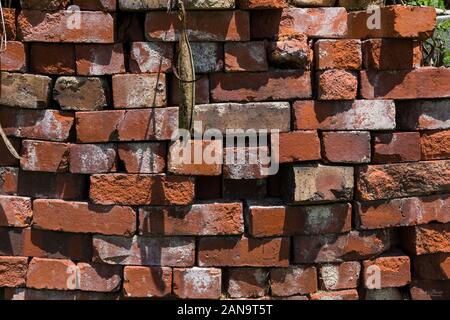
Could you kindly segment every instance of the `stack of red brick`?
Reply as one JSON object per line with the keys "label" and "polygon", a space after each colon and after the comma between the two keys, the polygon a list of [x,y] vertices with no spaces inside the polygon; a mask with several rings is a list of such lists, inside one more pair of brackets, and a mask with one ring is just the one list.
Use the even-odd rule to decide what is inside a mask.
{"label": "stack of red brick", "polygon": [[[170,160],[174,149],[169,140],[178,126],[177,83],[172,71],[177,35],[177,16],[165,13],[166,1],[22,0],[17,9],[5,9],[9,44],[1,58],[0,122],[23,157],[20,162],[11,157],[2,143],[0,149],[0,297],[7,299],[105,299],[158,297],[196,298],[383,299],[450,299],[450,69],[421,67],[421,42],[433,33],[436,12],[429,8],[389,7],[381,9],[381,29],[368,29],[366,11],[348,13],[344,7],[310,8],[288,7],[284,0],[239,0],[189,1],[188,25],[199,79],[195,118],[208,128],[280,129],[280,174],[265,177],[259,165],[179,165]],[[370,285],[379,272],[378,288]],[[64,11],[71,3],[82,9]]]}

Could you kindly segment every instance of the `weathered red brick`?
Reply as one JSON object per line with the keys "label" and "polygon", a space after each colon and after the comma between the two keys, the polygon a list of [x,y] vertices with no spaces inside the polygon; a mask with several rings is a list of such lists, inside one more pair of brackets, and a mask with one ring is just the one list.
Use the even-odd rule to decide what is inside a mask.
{"label": "weathered red brick", "polygon": [[105,79],[93,77],[59,77],[56,81],[53,91],[53,97],[59,104],[62,110],[88,111],[101,110],[106,107],[107,107],[110,101],[109,92],[109,85]]}
{"label": "weathered red brick", "polygon": [[58,260],[38,258],[33,258],[29,265],[27,276],[27,287],[31,288],[40,289],[75,290],[101,292],[110,292],[118,290],[121,282],[120,269],[118,266],[111,266],[96,264],[80,263],[76,264],[69,260]]}
{"label": "weathered red brick", "polygon": [[410,260],[409,257],[400,253],[389,253],[375,259],[363,261],[363,283],[366,288],[375,289],[393,287],[401,287],[406,285],[411,282]]}
{"label": "weathered red brick", "polygon": [[6,134],[15,137],[33,139],[57,141],[65,141],[69,138],[70,132],[74,122],[74,118],[70,114],[53,110],[23,110],[7,108],[2,108],[0,111],[0,117],[3,128]]}
{"label": "weathered red brick", "polygon": [[[216,11],[212,16],[200,11],[194,11],[187,14],[187,31],[190,39],[194,41],[246,41],[250,40],[250,25],[248,12],[244,11]],[[165,12],[160,12],[155,11],[147,13],[145,27],[146,40],[151,41],[174,41],[178,40],[178,31],[180,26],[180,22],[176,14],[169,14]]]}
{"label": "weathered red brick", "polygon": [[102,75],[108,75],[122,73],[126,72],[125,65],[125,60],[124,56],[123,45],[119,43],[115,44],[105,45],[89,44],[91,45],[76,45],[75,50],[76,64],[77,74],[89,76]]}
{"label": "weathered red brick", "polygon": [[189,207],[148,207],[140,209],[139,216],[141,233],[155,235],[230,235],[241,234],[244,232],[243,211],[243,207],[241,203],[210,203],[206,204],[195,204]]}
{"label": "weathered red brick", "polygon": [[363,60],[365,69],[386,70],[395,70],[410,69],[420,67],[422,62],[422,50],[420,42],[408,39],[370,39],[363,42]]}
{"label": "weathered red brick", "polygon": [[[70,10],[64,11],[49,12],[34,10],[22,10],[18,18],[18,30],[20,38],[27,42],[65,42],[88,43],[112,43],[114,40],[114,19],[110,14],[96,11],[85,11],[75,12]],[[80,27],[76,26],[77,18],[79,18]]]}
{"label": "weathered red brick", "polygon": [[116,146],[112,144],[70,144],[70,173],[90,174],[99,173],[116,172]]}
{"label": "weathered red brick", "polygon": [[228,270],[228,284],[227,291],[228,295],[232,298],[256,298],[263,297],[267,294],[270,272],[267,270],[260,268],[232,268]]}
{"label": "weathered red brick", "polygon": [[109,207],[94,205],[82,202],[68,202],[60,200],[35,200],[33,204],[34,211],[33,220],[33,225],[40,229],[79,233],[94,233],[110,235],[122,235],[129,236],[135,233],[136,226],[136,215],[134,210],[129,207],[115,206]]}
{"label": "weathered red brick", "polygon": [[211,268],[202,268],[194,267],[189,269],[174,269],[173,274],[173,291],[176,296],[183,299],[219,299],[221,295],[222,281],[222,274],[221,269]]}
{"label": "weathered red brick", "polygon": [[292,33],[294,34],[280,35],[277,37],[276,41],[268,43],[268,57],[271,65],[281,68],[303,69],[310,70],[313,57],[312,42],[308,40],[307,35],[302,33]]}
{"label": "weathered red brick", "polygon": [[262,146],[258,147],[224,147],[224,156],[223,175],[225,179],[232,179],[236,180],[247,179],[262,179],[270,175],[270,163],[267,162],[270,160],[270,149],[266,146]]}
{"label": "weathered red brick", "polygon": [[56,232],[31,228],[27,228],[22,231],[23,249],[23,256],[57,259],[71,259],[79,261],[88,262],[92,260],[92,240],[90,235],[86,234],[60,232]]}
{"label": "weathered red brick", "polygon": [[401,70],[393,72],[389,71],[361,71],[360,83],[361,87],[361,96],[365,99],[415,99],[438,98],[450,97],[450,70],[445,68],[424,67],[412,70]]}
{"label": "weathered red brick", "polygon": [[20,195],[38,198],[48,198],[72,200],[84,198],[86,193],[86,177],[82,175],[59,173],[51,173],[33,172],[21,171],[19,175],[19,179],[18,194]]}
{"label": "weathered red brick", "polygon": [[296,130],[315,130],[319,129],[324,130],[391,130],[395,128],[395,106],[393,101],[387,100],[368,101],[366,100],[357,100],[353,101],[296,101],[293,106],[294,110],[294,125]]}
{"label": "weathered red brick", "polygon": [[25,285],[26,278],[27,274],[28,262],[28,258],[24,257],[0,257],[0,287],[20,287]]}
{"label": "weathered red brick", "polygon": [[336,69],[330,69],[332,70],[320,71],[317,74],[318,96],[318,100],[352,100],[356,99],[357,95],[358,87],[358,80],[357,76],[354,72]]}
{"label": "weathered red brick", "polygon": [[29,64],[31,70],[36,73],[45,74],[73,75],[76,71],[75,58],[75,49],[72,44],[50,43],[31,43],[30,46]]}
{"label": "weathered red brick", "polygon": [[31,223],[33,215],[33,212],[30,198],[11,196],[0,196],[0,226],[12,227],[16,227],[20,228],[29,226]]}
{"label": "weathered red brick", "polygon": [[379,16],[381,25],[377,26],[373,26],[374,14],[373,10],[350,12],[348,16],[348,37],[361,39],[372,38],[418,38],[422,40],[429,38],[433,33],[436,21],[436,13],[433,7],[422,7],[398,5],[396,6],[380,7]]}
{"label": "weathered red brick", "polygon": [[176,238],[172,237],[147,237],[135,236],[131,238],[94,235],[93,240],[93,244],[94,254],[93,261],[109,264],[132,265],[164,266],[175,267],[192,267],[195,262],[195,239],[188,237],[180,237]]}
{"label": "weathered red brick", "polygon": [[281,133],[279,136],[279,157],[278,161],[281,163],[287,163],[303,161],[320,160],[321,156],[320,149],[321,151],[320,141],[318,136],[317,131],[294,131],[287,133]]}
{"label": "weathered red brick", "polygon": [[121,273],[122,271],[120,267],[114,267],[107,265],[101,264],[79,263],[77,265],[79,276],[79,289],[83,291],[98,292],[110,292],[119,290],[121,283]]}
{"label": "weathered red brick", "polygon": [[124,108],[138,108],[161,107],[166,106],[167,102],[166,91],[166,80],[164,74],[142,74],[138,75],[132,74],[126,74],[122,75],[115,75],[112,80],[114,107],[115,109]]}
{"label": "weathered red brick", "polygon": [[285,172],[285,199],[290,203],[321,202],[343,200],[350,200],[353,198],[354,178],[354,167],[348,167],[326,166],[319,164],[311,164],[307,165],[291,165]]}
{"label": "weathered red brick", "polygon": [[68,290],[70,285],[72,290],[77,288],[77,271],[76,264],[69,260],[58,260],[37,258],[33,258],[29,265],[26,283],[28,288],[43,289],[47,289]]}
{"label": "weathered red brick", "polygon": [[398,124],[399,129],[408,130],[423,130],[446,129],[450,129],[450,120],[447,115],[450,110],[450,99],[442,99],[440,100],[426,100],[404,101],[399,101],[396,103]]}
{"label": "weathered red brick", "polygon": [[[8,107],[32,109],[39,109],[46,108],[48,105],[50,96],[51,78],[46,76],[27,74],[1,72],[1,87],[0,104]],[[27,90],[22,89],[26,86]]]}
{"label": "weathered red brick", "polygon": [[450,129],[445,131],[430,131],[422,132],[420,137],[421,155],[422,160],[426,160],[443,159],[450,158]]}
{"label": "weathered red brick", "polygon": [[246,71],[250,72],[255,71],[267,71],[268,67],[265,43],[262,41],[251,41],[253,42],[233,43],[229,42],[225,43],[224,47],[225,57],[225,71],[230,72]]}
{"label": "weathered red brick", "polygon": [[329,69],[361,70],[362,60],[361,44],[360,40],[350,39],[352,40],[320,40],[315,43],[315,57],[316,69],[320,70]]}
{"label": "weathered red brick", "polygon": [[13,195],[17,194],[18,186],[18,184],[19,168],[11,167],[0,167],[0,195]]}
{"label": "weathered red brick", "polygon": [[120,160],[124,165],[127,173],[164,173],[166,166],[166,146],[164,143],[156,142],[144,142],[140,143],[120,143],[118,146],[118,155]]}
{"label": "weathered red brick", "polygon": [[136,205],[188,205],[192,203],[195,191],[193,178],[187,177],[143,174],[141,175],[121,174],[99,174],[91,176],[90,197],[94,203],[109,205],[113,204]]}
{"label": "weathered red brick", "polygon": [[315,267],[291,267],[287,268],[282,268],[270,269],[271,290],[273,296],[287,296],[309,294],[313,293],[317,291],[317,272]]}
{"label": "weathered red brick", "polygon": [[437,161],[421,162],[398,164],[372,165],[358,168],[357,175],[357,193],[358,199],[367,201],[421,195],[427,195],[439,192],[443,193],[450,191],[450,161],[444,160]]}
{"label": "weathered red brick", "polygon": [[213,104],[197,105],[194,114],[194,121],[199,121],[202,125],[202,133],[209,129],[213,129],[218,130],[225,134],[229,130],[235,130],[239,133],[239,130],[256,130],[257,132],[261,130],[277,130],[280,132],[289,132],[291,127],[290,123],[291,115],[290,104],[285,102],[261,102],[257,103],[250,103],[246,104],[228,103]]}
{"label": "weathered red brick", "polygon": [[124,268],[124,288],[123,286],[124,295],[128,297],[139,298],[164,297],[172,293],[172,268],[162,267],[164,268],[128,266]]}
{"label": "weathered red brick", "polygon": [[[85,143],[100,142],[105,142],[119,140],[120,138],[118,131],[120,123],[125,120],[126,111],[119,110],[96,112],[76,112],[76,120],[77,142]],[[143,111],[133,111],[141,113],[139,119],[144,115]],[[137,123],[135,122],[132,127],[136,129]],[[92,122],[97,125],[92,126]],[[142,137],[143,141],[146,137]],[[147,111],[146,113],[148,117],[149,116]]]}
{"label": "weathered red brick", "polygon": [[378,230],[376,231],[365,231],[363,232],[353,231],[343,234],[332,234],[312,236],[298,236],[294,238],[294,263],[313,263],[336,262],[347,260],[361,260],[376,256],[388,250],[393,242],[389,230]]}
{"label": "weathered red brick", "polygon": [[23,141],[22,149],[21,168],[28,171],[55,172],[67,172],[69,164],[69,148],[67,143],[61,143],[40,141],[28,140]]}
{"label": "weathered red brick", "polygon": [[359,281],[361,266],[360,262],[352,261],[336,264],[325,264],[320,267],[320,281],[322,289],[327,290],[335,290],[350,289],[357,288]]}
{"label": "weathered red brick", "polygon": [[277,70],[263,73],[215,73],[210,75],[211,97],[213,102],[226,102],[230,101],[245,102],[271,100],[283,100],[309,98],[312,96],[311,79],[311,74],[307,71],[283,70]]}
{"label": "weathered red brick", "polygon": [[450,254],[433,254],[431,255],[424,255],[415,257],[413,261],[414,274],[416,278],[427,280],[450,280]]}
{"label": "weathered red brick", "polygon": [[[257,11],[251,13],[251,34],[252,38],[273,38],[279,35],[283,35],[295,33],[304,33],[313,38],[339,38],[344,37],[347,33],[347,13],[345,8],[286,8],[281,11],[277,10]],[[327,20],[326,24],[322,23]]]}
{"label": "weathered red brick", "polygon": [[168,171],[175,174],[184,175],[217,176],[222,173],[222,159],[223,155],[222,146],[222,140],[189,140],[186,145],[178,140],[170,145],[168,157]]}
{"label": "weathered red brick", "polygon": [[356,218],[359,229],[377,229],[389,227],[409,226],[429,223],[433,221],[444,223],[450,222],[450,196],[445,195],[436,196],[407,198],[399,199],[394,199],[385,201],[363,202],[358,202],[356,208]]}
{"label": "weathered red brick", "polygon": [[[173,107],[169,108],[161,108],[129,110],[111,110],[99,112],[76,112],[77,134],[77,142],[86,143],[116,141],[132,141],[155,140],[170,140],[173,134],[178,127],[178,108]],[[96,124],[94,127],[92,123]]]}
{"label": "weathered red brick", "polygon": [[411,227],[402,230],[402,246],[407,252],[416,255],[440,253],[450,253],[450,223],[442,224],[433,223],[431,224]]}
{"label": "weathered red brick", "polygon": [[232,266],[241,267],[245,266],[264,267],[274,266],[285,267],[289,265],[289,238],[279,238],[261,239],[241,237],[211,237],[209,238],[200,238],[198,245],[198,260],[199,266]]}
{"label": "weathered red brick", "polygon": [[395,162],[418,161],[421,159],[420,152],[420,136],[418,132],[393,132],[391,133],[375,133],[373,142],[374,154],[373,159],[374,163],[388,163]]}
{"label": "weathered red brick", "polygon": [[320,291],[311,295],[311,300],[359,300],[359,295],[357,290],[353,289],[348,289],[350,290],[330,291]]}
{"label": "weathered red brick", "polygon": [[173,43],[157,42],[135,42],[131,44],[130,60],[129,64],[131,73],[146,73],[169,72],[171,71],[173,66],[172,63],[174,55],[174,47]]}
{"label": "weathered red brick", "polygon": [[350,131],[348,132],[325,132],[322,134],[323,148],[323,153],[326,160],[337,163],[366,163],[371,161],[371,146],[370,141],[371,137],[369,132]]}
{"label": "weathered red brick", "polygon": [[[198,73],[206,73],[223,71],[224,61],[224,52],[223,45],[218,42],[192,42],[191,47],[193,58],[195,70]],[[179,45],[176,48],[177,52],[179,49]]]}
{"label": "weathered red brick", "polygon": [[6,51],[0,53],[0,71],[17,71],[22,72],[26,71],[26,62],[25,49],[23,43],[15,41],[7,41]]}
{"label": "weathered red brick", "polygon": [[313,206],[290,207],[280,206],[258,205],[258,201],[249,203],[248,222],[249,233],[254,237],[292,236],[290,235],[333,233],[339,233],[351,231],[351,220],[352,212],[350,204],[340,204]]}

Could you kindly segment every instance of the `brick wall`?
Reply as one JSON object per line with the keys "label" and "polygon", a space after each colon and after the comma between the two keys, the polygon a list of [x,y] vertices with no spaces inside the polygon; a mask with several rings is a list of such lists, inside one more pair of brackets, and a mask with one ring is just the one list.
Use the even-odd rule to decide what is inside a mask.
{"label": "brick wall", "polygon": [[[157,297],[195,298],[354,299],[450,299],[450,69],[421,67],[421,42],[433,33],[436,12],[429,8],[389,7],[381,9],[381,29],[368,29],[366,11],[348,12],[333,1],[294,1],[288,6],[284,0],[239,0],[189,1],[188,25],[197,72],[202,75],[197,85],[195,117],[207,128],[279,129],[279,174],[267,176],[258,165],[176,164],[176,143],[169,142],[178,125],[178,83],[172,72],[177,43],[177,16],[165,13],[166,1],[23,0],[15,9],[5,9],[9,47],[0,57],[1,75],[0,122],[23,158],[19,162],[10,156],[3,142],[0,146],[0,297],[7,299],[111,299]],[[204,148],[212,146],[223,153],[236,152],[219,142],[204,141]],[[71,3],[83,11],[65,10]],[[340,1],[351,8],[357,1]]]}

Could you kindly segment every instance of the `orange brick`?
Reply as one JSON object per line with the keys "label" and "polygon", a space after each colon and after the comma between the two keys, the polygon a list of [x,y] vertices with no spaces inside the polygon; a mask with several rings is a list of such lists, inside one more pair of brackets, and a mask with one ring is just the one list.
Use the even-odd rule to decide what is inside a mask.
{"label": "orange brick", "polygon": [[23,43],[15,41],[8,41],[7,44],[6,50],[0,54],[0,71],[19,71],[23,72],[26,71],[25,47],[24,47]]}
{"label": "orange brick", "polygon": [[445,131],[426,131],[421,133],[420,140],[422,160],[426,160],[443,159],[450,158],[450,129]]}
{"label": "orange brick", "polygon": [[320,141],[318,135],[316,131],[295,131],[287,133],[281,133],[279,136],[279,163],[286,163],[304,161],[319,160],[321,159],[320,148]]}
{"label": "orange brick", "polygon": [[200,266],[252,266],[256,267],[267,266],[277,266],[284,267],[288,266],[289,254],[289,243],[288,238],[280,238],[260,239],[241,237],[213,237],[211,238],[200,238],[198,246],[198,258]]}
{"label": "orange brick", "polygon": [[394,287],[403,287],[411,282],[410,260],[409,257],[404,255],[401,252],[399,253],[386,254],[373,260],[367,260],[363,262],[364,271],[363,272],[364,284],[365,288],[376,289]]}
{"label": "orange brick", "polygon": [[346,132],[342,131],[343,132],[324,132],[322,136],[323,146],[323,153],[326,160],[337,163],[369,163],[371,158],[370,132],[350,131]]}
{"label": "orange brick", "polygon": [[141,267],[133,266],[127,266],[124,270],[124,295],[128,297],[139,298],[160,297],[164,297],[172,293],[172,268]]}
{"label": "orange brick", "polygon": [[320,40],[315,43],[316,69],[320,70],[327,69],[336,69],[359,70],[361,69],[362,61],[361,44],[360,40],[355,40]]}

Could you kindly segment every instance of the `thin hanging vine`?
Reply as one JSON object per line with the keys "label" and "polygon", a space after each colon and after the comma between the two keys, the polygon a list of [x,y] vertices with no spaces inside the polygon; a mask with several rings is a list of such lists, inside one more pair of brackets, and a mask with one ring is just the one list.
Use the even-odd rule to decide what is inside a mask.
{"label": "thin hanging vine", "polygon": [[[6,27],[3,9],[3,1],[0,1],[0,13],[1,25],[0,46],[0,54],[6,51],[7,47],[7,36]],[[20,157],[18,153],[15,149],[11,142],[4,131],[2,126],[0,122],[0,135],[9,151],[16,159],[20,159]],[[10,7],[11,5],[11,1],[4,1],[6,7]]]}
{"label": "thin hanging vine", "polygon": [[195,105],[196,90],[195,85],[196,80],[195,68],[192,50],[188,37],[187,26],[187,19],[186,12],[183,0],[169,0],[168,5],[168,11],[170,12],[174,9],[178,10],[178,15],[181,25],[179,36],[179,41],[177,54],[176,58],[177,62],[177,66],[173,68],[174,75],[178,78],[179,82],[179,128],[191,131],[193,123],[193,116]]}

